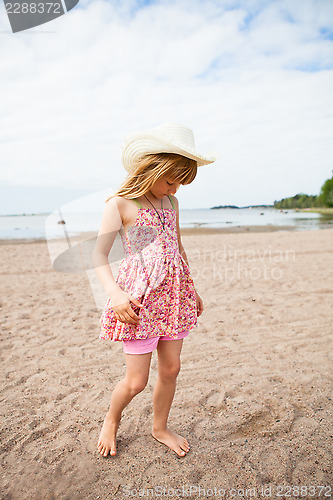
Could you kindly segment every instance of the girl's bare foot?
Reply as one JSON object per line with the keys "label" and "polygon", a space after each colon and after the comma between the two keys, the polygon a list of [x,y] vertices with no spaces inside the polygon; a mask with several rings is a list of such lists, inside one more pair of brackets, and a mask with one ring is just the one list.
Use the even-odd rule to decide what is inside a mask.
{"label": "girl's bare foot", "polygon": [[191,449],[187,440],[181,436],[168,429],[160,430],[152,430],[152,436],[158,441],[168,446],[171,450],[175,451],[177,455],[181,457],[187,455],[185,454]]}
{"label": "girl's bare foot", "polygon": [[109,414],[107,414],[104,421],[100,434],[97,447],[100,454],[105,457],[109,455],[109,452],[112,456],[116,455],[116,436],[119,425],[119,421],[115,421],[111,418]]}

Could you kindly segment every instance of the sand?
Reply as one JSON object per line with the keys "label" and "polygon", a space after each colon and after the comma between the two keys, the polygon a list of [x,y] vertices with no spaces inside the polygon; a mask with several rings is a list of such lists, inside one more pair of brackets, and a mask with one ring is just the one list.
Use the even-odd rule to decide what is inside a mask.
{"label": "sand", "polygon": [[182,498],[296,498],[328,498],[332,481],[332,347],[330,343],[333,329],[333,228],[316,231],[286,231],[204,234],[193,231],[183,236],[183,244],[187,252],[196,286],[204,301],[205,309],[197,326],[183,344],[181,368],[169,425],[188,439],[192,448],[184,459],[151,438],[152,394],[156,379],[157,357],[154,352],[148,385],[125,409],[118,436],[118,455],[104,459],[95,448],[113,387],[124,375],[125,367],[121,344],[99,340],[99,311],[86,274],[65,274],[52,269],[46,241],[28,244],[8,242],[0,247],[2,330],[1,374],[1,499]]}

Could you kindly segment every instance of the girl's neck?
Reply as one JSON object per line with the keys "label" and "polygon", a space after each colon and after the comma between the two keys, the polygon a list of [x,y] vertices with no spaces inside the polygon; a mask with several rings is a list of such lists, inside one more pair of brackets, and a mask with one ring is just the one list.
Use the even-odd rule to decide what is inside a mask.
{"label": "girl's neck", "polygon": [[158,199],[154,194],[153,196],[153,194],[150,190],[144,194],[149,198],[151,197],[152,199],[152,201],[154,201]]}
{"label": "girl's neck", "polygon": [[164,197],[163,198],[163,199],[157,197],[150,192],[152,191],[148,191],[142,196],[146,199],[146,203],[148,203],[148,207],[153,207],[156,209],[162,209],[163,211]]}
{"label": "girl's neck", "polygon": [[161,201],[161,199],[156,197],[150,190],[149,191],[145,193],[145,195],[151,202],[155,203],[159,201]]}

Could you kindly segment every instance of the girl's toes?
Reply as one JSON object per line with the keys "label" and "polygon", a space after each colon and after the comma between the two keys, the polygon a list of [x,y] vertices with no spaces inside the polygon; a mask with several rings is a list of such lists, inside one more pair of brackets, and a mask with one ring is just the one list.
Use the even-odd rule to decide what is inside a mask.
{"label": "girl's toes", "polygon": [[186,442],[184,442],[182,446],[182,447],[185,451],[189,451],[190,447],[188,443]]}

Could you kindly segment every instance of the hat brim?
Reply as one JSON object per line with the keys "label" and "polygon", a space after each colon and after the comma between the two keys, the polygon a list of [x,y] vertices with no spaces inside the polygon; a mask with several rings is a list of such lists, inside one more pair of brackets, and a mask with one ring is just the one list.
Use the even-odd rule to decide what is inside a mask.
{"label": "hat brim", "polygon": [[160,139],[152,135],[146,134],[145,135],[139,134],[137,136],[133,136],[130,140],[125,143],[123,147],[123,164],[128,173],[132,170],[138,160],[144,156],[149,154],[168,153],[178,154],[196,161],[198,166],[206,165],[214,162],[216,158],[210,157],[205,157],[193,151],[183,148],[179,145]]}

